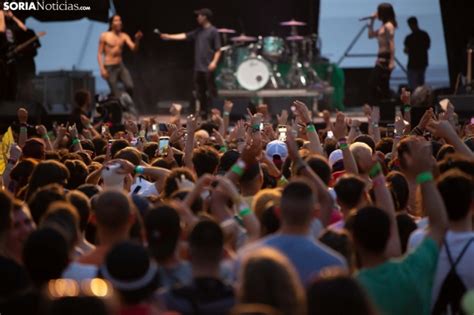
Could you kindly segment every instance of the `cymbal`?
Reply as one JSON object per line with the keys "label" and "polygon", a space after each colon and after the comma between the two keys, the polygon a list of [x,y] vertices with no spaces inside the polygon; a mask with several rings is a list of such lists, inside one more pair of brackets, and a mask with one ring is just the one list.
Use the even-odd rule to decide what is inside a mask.
{"label": "cymbal", "polygon": [[300,41],[304,40],[304,37],[302,36],[296,35],[292,35],[294,36],[290,36],[286,37],[286,40],[289,41]]}
{"label": "cymbal", "polygon": [[231,41],[236,42],[252,42],[257,40],[257,38],[255,37],[247,36],[244,34],[242,34],[239,36],[231,38]]}
{"label": "cymbal", "polygon": [[236,31],[232,29],[222,28],[218,29],[218,32],[221,33],[228,34],[232,34],[236,33]]}
{"label": "cymbal", "polygon": [[301,21],[297,21],[293,19],[289,21],[286,21],[280,22],[280,25],[283,26],[305,26],[306,24],[306,23]]}

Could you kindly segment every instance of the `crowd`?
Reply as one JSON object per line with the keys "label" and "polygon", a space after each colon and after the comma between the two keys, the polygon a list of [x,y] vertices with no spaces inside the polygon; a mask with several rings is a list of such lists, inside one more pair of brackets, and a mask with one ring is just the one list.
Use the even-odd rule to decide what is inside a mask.
{"label": "crowd", "polygon": [[452,105],[438,115],[428,108],[418,124],[412,125],[409,92],[402,92],[403,107],[394,119],[394,135],[387,136],[387,130],[380,125],[380,108],[364,107],[368,128],[338,112],[333,123],[329,112],[324,113],[325,127],[317,131],[310,112],[304,103],[296,101],[273,120],[264,104],[231,127],[229,120],[233,104],[226,100],[222,112],[214,108],[209,120],[203,121],[190,115],[182,126],[180,109],[174,106],[172,122],[164,124],[151,119],[127,120],[122,124],[96,123],[87,116],[91,100],[87,92],[77,92],[78,107],[68,125],[56,125],[50,130],[41,125],[30,126],[26,109],[18,109],[18,120],[8,129],[15,142],[8,147],[0,194],[0,314],[121,314],[125,315],[158,314],[260,314],[265,315],[346,314],[383,315],[462,314],[473,313],[474,265],[473,223],[474,203],[474,125],[461,126]]}

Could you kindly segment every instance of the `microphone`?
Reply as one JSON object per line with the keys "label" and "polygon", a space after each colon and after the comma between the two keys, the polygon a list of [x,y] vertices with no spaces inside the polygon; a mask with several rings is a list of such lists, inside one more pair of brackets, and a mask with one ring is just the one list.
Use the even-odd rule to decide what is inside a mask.
{"label": "microphone", "polygon": [[365,17],[359,18],[359,21],[364,21],[374,19],[376,18],[373,16],[367,16]]}

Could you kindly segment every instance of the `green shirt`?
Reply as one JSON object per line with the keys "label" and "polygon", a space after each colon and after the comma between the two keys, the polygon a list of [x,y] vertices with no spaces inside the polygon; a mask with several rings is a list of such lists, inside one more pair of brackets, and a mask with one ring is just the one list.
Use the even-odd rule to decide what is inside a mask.
{"label": "green shirt", "polygon": [[430,311],[431,293],[434,275],[436,270],[439,248],[436,242],[432,239],[428,237],[414,251],[400,259],[396,259],[391,260],[372,268],[362,269],[355,277],[366,290],[368,294],[383,315],[428,315]]}

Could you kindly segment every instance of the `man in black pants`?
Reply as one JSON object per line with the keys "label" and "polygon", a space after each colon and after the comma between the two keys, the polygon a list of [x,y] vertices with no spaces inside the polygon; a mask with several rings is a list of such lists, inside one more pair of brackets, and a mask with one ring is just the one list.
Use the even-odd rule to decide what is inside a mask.
{"label": "man in black pants", "polygon": [[194,70],[194,77],[196,96],[200,103],[201,116],[206,117],[208,114],[211,98],[217,95],[214,79],[214,73],[221,53],[220,50],[221,46],[219,34],[216,28],[211,24],[212,10],[205,8],[195,11],[199,27],[191,32],[175,34],[161,34],[161,38],[165,40],[193,40],[195,47]]}
{"label": "man in black pants", "polygon": [[408,56],[408,81],[410,89],[413,91],[419,86],[423,85],[425,82],[425,72],[428,65],[428,50],[430,47],[430,38],[427,33],[419,28],[417,18],[415,17],[410,17],[407,21],[412,33],[405,38],[404,45],[405,46],[404,51]]}

